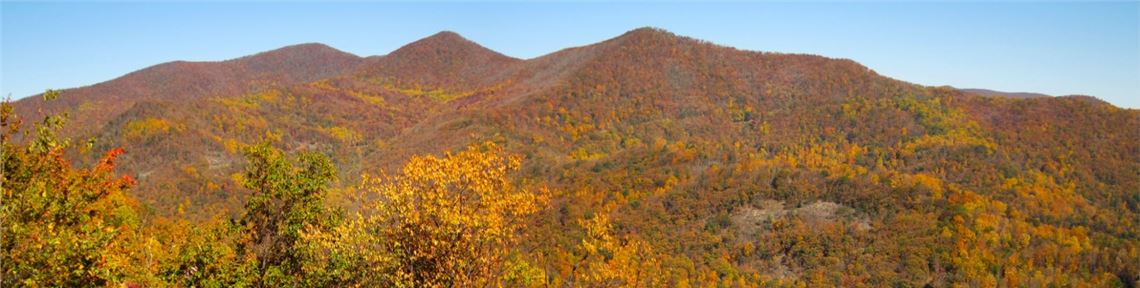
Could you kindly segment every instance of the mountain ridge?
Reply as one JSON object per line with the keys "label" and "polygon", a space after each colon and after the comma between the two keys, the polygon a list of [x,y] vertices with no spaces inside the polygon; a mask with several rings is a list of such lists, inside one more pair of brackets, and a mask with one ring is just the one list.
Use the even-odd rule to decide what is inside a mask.
{"label": "mountain ridge", "polygon": [[[409,50],[442,50],[436,48],[459,46],[459,58],[493,58],[479,64],[502,62],[512,62],[516,64],[539,62],[543,59],[557,56],[560,52],[576,50],[580,48],[603,48],[607,42],[620,46],[629,42],[657,38],[667,38],[675,43],[702,44],[752,53],[780,55],[792,57],[805,57],[848,62],[864,69],[872,70],[850,59],[829,57],[813,54],[788,53],[740,50],[736,47],[724,46],[701,40],[678,35],[661,28],[647,26],[634,29],[597,43],[550,52],[530,59],[518,59],[485,47],[464,37],[456,32],[447,30],[439,32],[406,44],[388,54],[372,56],[359,56],[339,50],[324,43],[312,42],[293,44],[274,49],[229,59],[216,61],[196,61],[178,60],[166,62],[146,67],[109,80],[89,85],[62,89],[69,90],[91,88],[140,74],[203,73],[197,71],[199,66],[227,63],[240,63],[246,66],[259,66],[250,62],[263,62],[271,58],[298,59],[304,56],[295,54],[313,54],[317,52],[324,54],[334,54],[338,57],[355,59],[356,68],[336,70],[341,74],[354,74],[360,76],[384,69],[367,66],[385,65],[380,63],[396,58],[414,58],[410,62],[415,62],[418,53]],[[1050,95],[1032,92],[1007,92],[978,88],[960,88],[966,92],[986,96],[999,96],[1017,98],[1053,97]],[[336,73],[318,73],[318,79],[336,76]],[[502,69],[508,65],[501,65],[492,63],[493,68]],[[41,94],[34,94],[17,100],[36,97]],[[273,69],[251,69],[256,71]],[[1087,96],[1085,95],[1065,95],[1069,96]],[[469,52],[473,55],[461,55]]]}
{"label": "mountain ridge", "polygon": [[[950,87],[921,86],[884,76],[852,60],[810,55],[741,50],[645,27],[590,45],[567,48],[527,60],[508,57],[450,32],[436,33],[382,56],[357,57],[320,44],[306,44],[252,58],[277,74],[263,77],[206,64],[182,63],[160,68],[175,70],[128,85],[104,85],[102,94],[82,94],[90,90],[65,91],[55,105],[86,129],[65,133],[78,139],[95,138],[94,152],[124,147],[116,172],[139,180],[131,192],[153,216],[204,221],[237,216],[250,192],[236,180],[245,166],[241,148],[268,141],[288,152],[314,151],[330,156],[339,175],[336,192],[351,191],[363,174],[387,176],[413,155],[444,155],[490,141],[523,161],[512,182],[552,190],[552,201],[529,222],[521,255],[547,274],[552,287],[572,282],[584,220],[604,214],[615,222],[613,232],[625,239],[648,239],[642,262],[660,264],[662,285],[714,286],[718,283],[763,283],[778,286],[949,286],[962,283],[993,287],[1018,275],[1041,275],[1032,281],[1106,286],[1135,274],[1136,255],[1120,251],[1139,251],[1140,192],[1140,140],[1140,110],[1123,109],[1082,97],[1013,98],[989,97]],[[171,88],[163,80],[186,86],[182,95],[140,96]],[[18,111],[36,110],[38,99],[17,101]],[[293,66],[306,61],[322,62],[323,68],[303,71]],[[329,200],[354,210],[350,195]],[[277,82],[248,83],[250,79],[285,79]],[[1011,274],[996,274],[989,267],[1002,267]],[[342,59],[339,64],[312,59]]]}
{"label": "mountain ridge", "polygon": [[110,80],[87,86],[60,90],[61,96],[59,100],[48,103],[38,101],[38,95],[17,100],[17,110],[23,115],[38,115],[42,113],[60,113],[67,109],[82,106],[98,106],[107,107],[102,111],[75,111],[75,118],[87,120],[80,123],[96,126],[115,117],[136,102],[151,99],[187,100],[202,97],[242,93],[312,81],[340,74],[359,65],[363,58],[321,44],[309,43],[288,46],[255,54],[222,61],[172,61],[147,67]]}

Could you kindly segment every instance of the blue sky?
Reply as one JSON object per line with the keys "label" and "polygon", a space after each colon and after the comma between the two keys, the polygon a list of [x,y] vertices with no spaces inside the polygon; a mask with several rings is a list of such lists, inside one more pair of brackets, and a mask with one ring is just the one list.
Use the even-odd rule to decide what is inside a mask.
{"label": "blue sky", "polygon": [[1123,107],[1140,108],[1140,1],[1104,3],[732,3],[715,4],[701,3],[380,3],[41,3],[1,2],[0,11],[0,95],[20,98],[51,88],[66,88],[99,83],[154,64],[176,60],[209,61],[230,59],[293,44],[317,41],[360,56],[383,55],[403,45],[442,30],[451,30],[492,49],[517,58],[532,58],[564,48],[598,42],[639,27],[652,26],[719,44],[750,50],[815,54],[857,61],[884,75],[912,83],[1058,95],[1089,94]]}

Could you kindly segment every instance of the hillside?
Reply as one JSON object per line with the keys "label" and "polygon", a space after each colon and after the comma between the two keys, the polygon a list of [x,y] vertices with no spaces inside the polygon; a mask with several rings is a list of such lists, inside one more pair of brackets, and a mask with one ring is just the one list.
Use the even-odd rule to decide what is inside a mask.
{"label": "hillside", "polygon": [[25,98],[16,107],[22,115],[35,116],[40,112],[51,113],[69,112],[86,128],[97,127],[116,117],[140,101],[160,101],[180,103],[211,96],[236,95],[278,87],[285,87],[331,77],[355,68],[364,60],[360,57],[340,51],[322,44],[300,44],[230,60],[215,62],[198,62],[176,61],[153,66],[104,82],[89,86],[63,90],[61,100],[45,103],[37,100],[38,96]]}
{"label": "hillside", "polygon": [[628,256],[616,245],[599,266],[647,273],[647,283],[628,279],[604,283],[635,286],[916,286],[1135,285],[1140,258],[1140,112],[1081,97],[997,97],[980,91],[915,85],[880,75],[854,61],[810,55],[738,50],[652,28],[641,28],[604,41],[523,60],[501,55],[449,31],[436,34],[381,56],[362,58],[319,44],[304,44],[222,62],[173,62],[154,66],[93,86],[64,90],[57,101],[44,103],[37,97],[15,102],[17,112],[34,120],[35,111],[69,112],[74,125],[64,133],[77,139],[96,138],[95,151],[126,148],[115,171],[139,181],[129,192],[154,219],[191,219],[199,223],[239,216],[251,192],[237,180],[246,165],[241,149],[270,138],[286,152],[313,151],[329,155],[339,176],[329,200],[351,211],[362,208],[347,192],[360,188],[361,174],[392,175],[414,155],[443,155],[488,141],[523,159],[511,182],[551,191],[550,201],[528,217],[515,255],[543,273],[541,284],[590,286],[579,276],[589,256],[580,246],[597,233],[584,223],[607,218],[619,243],[646,243]]}
{"label": "hillside", "polygon": [[398,79],[403,83],[450,89],[472,89],[487,85],[509,72],[511,66],[522,61],[501,54],[474,43],[453,32],[444,31],[403,46],[387,55],[369,59],[357,72],[354,76]]}

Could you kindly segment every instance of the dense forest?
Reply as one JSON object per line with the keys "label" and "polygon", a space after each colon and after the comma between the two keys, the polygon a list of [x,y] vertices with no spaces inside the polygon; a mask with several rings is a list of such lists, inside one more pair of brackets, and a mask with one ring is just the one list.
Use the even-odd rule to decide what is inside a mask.
{"label": "dense forest", "polygon": [[441,32],[382,56],[359,57],[319,44],[304,44],[222,62],[170,62],[91,86],[57,91],[2,104],[3,169],[0,214],[0,287],[112,286],[152,287],[862,287],[1138,287],[1140,279],[1140,111],[1119,108],[1089,96],[1005,97],[999,93],[915,85],[882,76],[854,61],[817,56],[739,50],[644,27],[605,41],[524,60],[501,55],[450,32]]}

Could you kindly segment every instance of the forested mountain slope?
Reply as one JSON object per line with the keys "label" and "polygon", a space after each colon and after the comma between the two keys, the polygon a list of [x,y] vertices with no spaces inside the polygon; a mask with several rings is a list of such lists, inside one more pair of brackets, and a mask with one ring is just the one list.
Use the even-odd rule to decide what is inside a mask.
{"label": "forested mountain slope", "polygon": [[59,101],[47,102],[25,100],[15,107],[24,115],[36,115],[40,112],[53,113],[69,112],[86,128],[98,127],[139,102],[152,100],[179,103],[212,96],[237,95],[278,87],[284,87],[334,76],[354,68],[364,60],[360,57],[340,51],[322,44],[299,44],[236,59],[216,62],[198,62],[176,61],[152,66],[103,83],[65,90],[66,97],[61,97]]}
{"label": "forested mountain slope", "polygon": [[490,141],[522,160],[511,181],[551,191],[550,201],[529,216],[516,255],[543,273],[543,285],[622,286],[751,286],[755,284],[825,286],[1014,286],[1042,284],[1103,286],[1135,284],[1140,253],[1140,111],[1120,108],[1085,96],[1024,98],[993,97],[947,87],[925,87],[885,77],[851,60],[809,55],[743,51],[644,27],[605,41],[525,60],[504,56],[450,32],[441,32],[382,56],[361,58],[318,44],[307,44],[217,63],[167,63],[88,87],[63,91],[59,100],[45,104],[36,97],[16,102],[17,111],[66,111],[82,129],[70,132],[73,137],[95,137],[96,151],[125,147],[116,171],[139,181],[131,193],[157,218],[206,219],[239,215],[250,191],[237,182],[244,166],[241,148],[269,138],[287,151],[315,151],[329,155],[340,176],[330,200],[350,210],[361,208],[345,195],[359,187],[361,173],[391,175],[414,155],[441,155]]}

